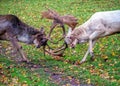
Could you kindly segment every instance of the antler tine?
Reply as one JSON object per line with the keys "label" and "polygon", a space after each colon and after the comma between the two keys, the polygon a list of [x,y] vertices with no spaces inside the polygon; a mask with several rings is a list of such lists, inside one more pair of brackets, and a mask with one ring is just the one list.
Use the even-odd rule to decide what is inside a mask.
{"label": "antler tine", "polygon": [[53,19],[53,15],[52,17],[51,14],[47,11],[43,11],[45,12],[41,12],[41,14],[42,18]]}
{"label": "antler tine", "polygon": [[45,52],[47,52],[49,54],[56,56],[60,56],[63,55],[64,50],[67,48],[67,44],[65,42],[63,45],[55,50],[49,50],[49,51],[45,49],[44,48]]}
{"label": "antler tine", "polygon": [[[71,15],[60,16],[57,12],[48,8],[48,10],[46,11],[44,11],[41,13],[43,18],[52,19],[56,22],[56,23],[61,24],[61,23],[66,24],[73,29],[75,28],[78,23],[77,19],[78,21],[78,19]],[[54,22],[53,21],[53,23],[54,23]],[[56,26],[56,25],[55,24],[55,26]],[[54,28],[54,27],[53,26],[53,28]]]}
{"label": "antler tine", "polygon": [[48,11],[54,15],[55,17],[58,16],[56,17],[60,16],[57,12],[48,8]]}
{"label": "antler tine", "polygon": [[66,24],[73,29],[75,28],[78,23],[78,19],[71,15],[66,15],[61,17],[64,24]]}
{"label": "antler tine", "polygon": [[41,12],[41,14],[42,18],[53,19],[57,18],[58,16],[59,18],[59,14],[56,12],[48,8],[48,10],[46,11]]}
{"label": "antler tine", "polygon": [[52,51],[55,53],[58,52],[62,50],[65,50],[68,46],[65,42],[63,45]]}
{"label": "antler tine", "polygon": [[52,51],[45,50],[47,53],[55,56],[62,56],[62,55],[64,51],[59,52],[55,53],[51,52]]}

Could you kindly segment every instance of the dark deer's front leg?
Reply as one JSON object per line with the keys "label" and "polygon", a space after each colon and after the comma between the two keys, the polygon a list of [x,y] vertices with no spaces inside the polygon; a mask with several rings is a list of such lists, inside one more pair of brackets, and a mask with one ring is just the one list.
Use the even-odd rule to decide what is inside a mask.
{"label": "dark deer's front leg", "polygon": [[8,32],[9,39],[13,46],[23,59],[24,61],[29,62],[29,61],[26,57],[24,53],[21,48],[22,48],[18,43],[16,37],[12,37]]}

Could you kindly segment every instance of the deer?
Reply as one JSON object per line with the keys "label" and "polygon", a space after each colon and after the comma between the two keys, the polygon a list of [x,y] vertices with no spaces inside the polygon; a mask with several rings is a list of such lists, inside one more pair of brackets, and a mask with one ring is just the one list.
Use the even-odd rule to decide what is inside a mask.
{"label": "deer", "polygon": [[80,63],[84,63],[85,62],[88,55],[89,53],[90,55],[92,60],[94,60],[94,57],[93,48],[97,40],[100,38],[112,35],[119,33],[120,33],[120,10],[115,10],[113,11],[103,11],[94,13],[86,22],[81,25],[80,25],[73,30],[70,27],[69,29],[66,37],[65,38],[65,42],[69,45],[70,45],[71,48],[75,48],[76,44],[78,44],[88,42],[89,44],[88,49],[83,58],[80,62]]}
{"label": "deer", "polygon": [[[44,18],[52,20],[52,25],[50,27],[50,31],[48,35],[47,34],[47,39],[49,39],[49,41],[50,41],[55,44],[56,44],[60,41],[65,38],[66,34],[65,26],[63,25],[67,25],[73,29],[75,28],[78,23],[77,19],[78,21],[78,19],[72,15],[64,15],[64,16],[59,14],[59,13],[51,9],[47,8],[47,11],[43,11],[41,12],[42,20]],[[63,37],[56,42],[56,43],[52,41],[50,37],[53,30],[53,28],[54,30],[57,25],[58,27],[58,25],[62,28],[63,32]],[[62,46],[57,49],[52,51],[53,52],[48,52],[47,50],[48,53],[52,53],[54,55],[61,55],[61,50],[65,50],[67,48],[67,44],[65,42]]]}
{"label": "deer", "polygon": [[32,27],[23,22],[16,16],[11,14],[6,14],[8,15],[0,15],[0,40],[3,40],[10,41],[13,46],[17,52],[18,52],[23,59],[23,61],[29,62],[29,61],[22,49],[22,46],[19,45],[18,42],[22,42],[28,44],[33,44],[37,47],[35,48],[40,48],[42,46],[46,45],[47,40],[45,32],[43,27],[42,26],[40,30],[39,30]]}

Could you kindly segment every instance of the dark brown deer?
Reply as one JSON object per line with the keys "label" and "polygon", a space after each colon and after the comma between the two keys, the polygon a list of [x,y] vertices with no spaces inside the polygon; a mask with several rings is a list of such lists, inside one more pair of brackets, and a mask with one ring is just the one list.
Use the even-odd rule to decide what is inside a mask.
{"label": "dark brown deer", "polygon": [[22,22],[17,16],[13,15],[9,14],[11,15],[0,15],[0,40],[6,40],[11,42],[13,46],[19,53],[23,59],[25,61],[29,61],[23,52],[20,45],[19,46],[18,42],[22,42],[28,44],[36,44],[34,45],[38,48],[42,46],[46,45],[47,40],[46,37],[45,33],[43,28],[42,27],[40,31]]}
{"label": "dark brown deer", "polygon": [[[45,18],[53,20],[53,22],[50,28],[51,28],[50,31],[50,32],[47,37],[47,39],[48,37],[50,41],[50,36],[54,28],[58,25],[60,25],[60,26],[63,30],[63,37],[59,40],[57,41],[59,41],[65,38],[66,34],[64,24],[65,24],[72,28],[73,30],[75,28],[78,23],[77,21],[77,17],[76,19],[75,17],[71,15],[67,15],[63,16],[59,15],[56,11],[49,9],[47,11],[43,11],[41,14],[42,18]],[[67,48],[67,44],[65,44],[67,43],[63,44],[63,46],[62,46],[56,50],[52,51],[54,52],[49,52],[52,53],[53,55],[57,55],[61,53],[62,52],[58,53],[59,51],[64,50]]]}

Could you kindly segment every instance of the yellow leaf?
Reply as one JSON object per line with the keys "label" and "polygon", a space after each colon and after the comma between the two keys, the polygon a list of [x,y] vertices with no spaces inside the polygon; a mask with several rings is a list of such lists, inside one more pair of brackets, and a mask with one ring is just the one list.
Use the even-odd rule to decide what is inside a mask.
{"label": "yellow leaf", "polygon": [[21,85],[23,86],[28,86],[28,85],[24,83],[24,84]]}
{"label": "yellow leaf", "polygon": [[87,79],[87,83],[90,84],[91,82],[91,80],[89,79]]}
{"label": "yellow leaf", "polygon": [[68,84],[65,85],[67,86],[71,86],[69,82]]}
{"label": "yellow leaf", "polygon": [[70,76],[66,76],[69,77],[67,78],[71,80],[73,78]]}
{"label": "yellow leaf", "polygon": [[97,64],[100,66],[104,65],[100,63],[101,64]]}
{"label": "yellow leaf", "polygon": [[0,69],[4,68],[3,67],[2,63],[1,65],[0,63]]}
{"label": "yellow leaf", "polygon": [[115,52],[112,52],[112,56],[115,56]]}
{"label": "yellow leaf", "polygon": [[108,57],[109,56],[103,55],[102,54],[103,59],[107,59]]}

